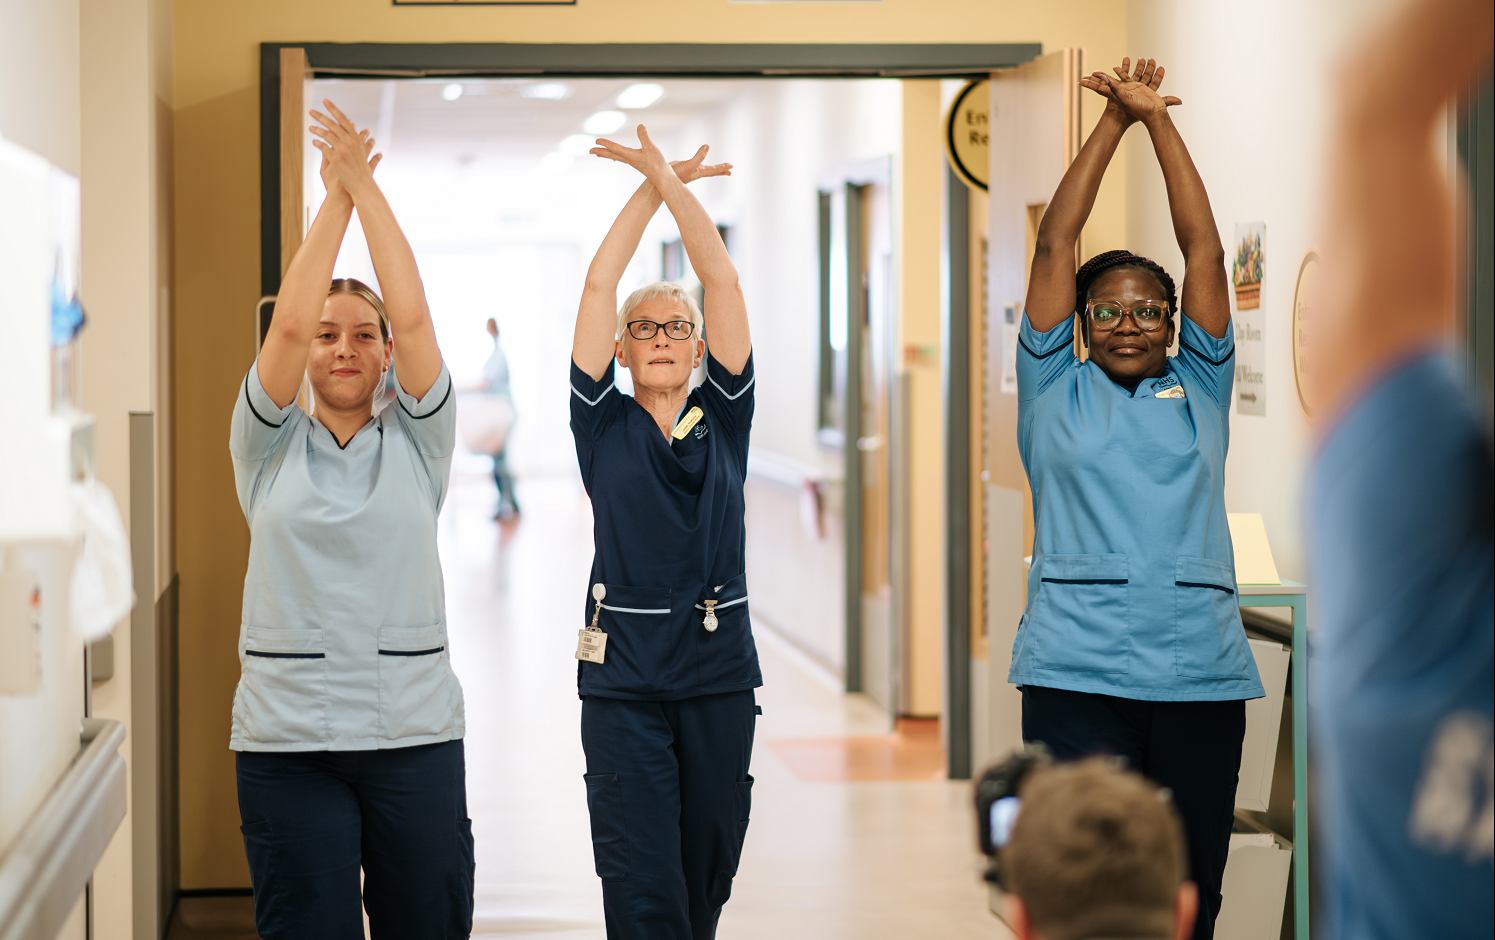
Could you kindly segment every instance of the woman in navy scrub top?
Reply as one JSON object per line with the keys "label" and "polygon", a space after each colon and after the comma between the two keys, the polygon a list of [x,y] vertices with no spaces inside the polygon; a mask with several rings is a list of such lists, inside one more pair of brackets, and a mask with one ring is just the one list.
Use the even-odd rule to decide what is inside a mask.
{"label": "woman in navy scrub top", "polygon": [[[373,177],[372,141],[326,101],[330,116],[311,111],[328,195],[284,279],[261,354],[240,385],[230,440],[239,497],[252,533],[239,647],[242,673],[234,701],[231,747],[235,752],[241,826],[254,890],[258,935],[269,940],[361,940],[365,908],[374,939],[431,940],[469,936],[473,909],[473,845],[465,798],[462,691],[449,663],[436,526],[454,444],[454,404],[414,256]],[[385,300],[357,281],[331,281],[334,261],[356,205]],[[397,399],[377,414],[373,411],[398,364]],[[316,403],[310,416],[295,401],[304,375]]]}
{"label": "woman in navy scrub top", "polygon": [[[593,503],[595,554],[578,627],[594,622],[607,637],[603,661],[578,663],[588,806],[609,939],[702,940],[712,937],[735,875],[748,821],[752,778],[748,772],[756,713],[753,689],[762,684],[745,601],[743,484],[753,406],[753,374],[747,315],[735,268],[710,217],[684,184],[702,176],[725,175],[730,166],[702,167],[706,149],[672,167],[640,126],[638,150],[603,140],[591,153],[638,168],[647,178],[622,211],[591,264],[577,320],[571,371],[571,420],[582,476]],[[635,291],[617,311],[616,287],[649,221],[662,203],[669,207],[705,293],[705,319],[679,285],[660,283]],[[635,395],[625,397],[614,384],[618,366],[630,370]],[[704,359],[707,380],[692,390],[690,377]]]}
{"label": "woman in navy scrub top", "polygon": [[[1008,679],[1023,689],[1023,738],[1046,743],[1061,760],[1102,752],[1126,757],[1131,766],[1171,790],[1185,825],[1191,874],[1200,894],[1195,940],[1212,937],[1229,840],[1245,722],[1244,701],[1263,694],[1239,615],[1223,491],[1234,363],[1223,251],[1203,184],[1166,109],[1181,102],[1157,94],[1164,71],[1152,61],[1124,62],[1114,76],[1097,71],[1082,84],[1109,99],[1104,114],[1053,197],[1038,234],[1018,351],[1019,447],[1032,489],[1036,534],[1025,610]],[[1157,264],[1124,251],[1106,252],[1075,270],[1075,247],[1109,160],[1130,124],[1145,125],[1161,166],[1186,267],[1181,309],[1171,277]],[[1073,352],[1074,318],[1090,354],[1084,363]],[[1178,355],[1166,355],[1176,336]]]}

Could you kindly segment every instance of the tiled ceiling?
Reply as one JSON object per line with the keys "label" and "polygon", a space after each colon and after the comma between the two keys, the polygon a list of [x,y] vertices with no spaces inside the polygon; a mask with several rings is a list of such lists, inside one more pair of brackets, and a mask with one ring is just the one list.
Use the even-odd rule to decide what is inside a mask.
{"label": "tiled ceiling", "polygon": [[[321,99],[328,97],[361,126],[369,126],[380,139],[379,149],[428,157],[445,153],[460,161],[498,157],[510,160],[535,160],[556,149],[562,138],[582,132],[585,119],[597,111],[614,109],[618,94],[636,82],[629,80],[565,80],[566,96],[556,101],[530,96],[537,86],[558,84],[556,80],[504,80],[462,80],[462,94],[449,101],[443,94],[453,82],[425,80],[319,80],[312,84],[311,101],[319,108]],[[611,136],[632,143],[634,124],[643,123],[662,135],[735,95],[746,84],[740,80],[659,80],[665,93],[648,108],[626,111],[628,122]]]}

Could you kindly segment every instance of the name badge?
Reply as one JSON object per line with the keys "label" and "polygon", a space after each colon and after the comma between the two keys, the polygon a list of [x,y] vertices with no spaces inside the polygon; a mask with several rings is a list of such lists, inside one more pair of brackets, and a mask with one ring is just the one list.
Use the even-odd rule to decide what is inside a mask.
{"label": "name badge", "polygon": [[588,628],[578,631],[578,643],[575,655],[576,659],[603,665],[605,658],[605,651],[608,635],[600,630],[599,621],[602,602],[606,594],[605,585],[598,583],[593,586],[592,593],[596,604],[591,623]]}
{"label": "name badge", "polygon": [[1177,385],[1155,394],[1155,398],[1174,399],[1182,399],[1186,397],[1184,390],[1181,385]]}
{"label": "name badge", "polygon": [[699,421],[704,416],[700,407],[693,405],[672,430],[671,436],[677,440],[683,439]]}

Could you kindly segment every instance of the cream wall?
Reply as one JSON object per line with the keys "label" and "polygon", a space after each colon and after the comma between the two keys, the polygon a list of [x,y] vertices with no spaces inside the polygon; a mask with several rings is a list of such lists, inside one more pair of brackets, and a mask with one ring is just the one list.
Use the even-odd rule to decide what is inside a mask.
{"label": "cream wall", "polygon": [[[96,416],[98,477],[112,489],[128,526],[155,526],[157,552],[152,596],[136,598],[151,611],[171,576],[169,478],[131,480],[129,412],[156,412],[157,450],[163,456],[170,451],[169,360],[163,353],[169,340],[171,64],[170,0],[81,0],[81,141],[83,297],[90,321],[82,334],[82,408]],[[132,832],[139,806],[153,823],[156,792],[134,792],[139,775],[132,772],[130,808],[94,872],[92,937],[102,940],[159,934],[155,906],[155,856],[137,854]],[[132,623],[128,617],[115,628],[115,676],[93,688],[93,715],[123,721],[130,732],[120,750],[129,765],[155,766],[155,710],[132,700]],[[156,489],[156,519],[131,519],[131,484]],[[136,887],[144,888],[142,909],[135,910]]]}
{"label": "cream wall", "polygon": [[[1310,582],[1303,541],[1302,482],[1310,453],[1310,431],[1297,398],[1291,350],[1291,309],[1296,271],[1306,250],[1319,244],[1319,214],[1325,164],[1325,135],[1329,126],[1328,75],[1351,30],[1363,27],[1386,2],[1261,0],[1246,15],[1238,8],[1176,0],[1131,0],[1127,12],[1129,47],[1166,65],[1165,91],[1185,101],[1171,112],[1206,184],[1230,265],[1235,223],[1266,222],[1264,285],[1266,416],[1233,414],[1225,493],[1228,512],[1261,512],[1281,575]],[[1128,160],[1128,240],[1130,249],[1154,258],[1181,279],[1184,264],[1173,237],[1163,180],[1145,134],[1134,129],[1124,144]]]}
{"label": "cream wall", "polygon": [[908,456],[908,595],[908,711],[913,716],[932,717],[942,713],[945,617],[944,514],[945,503],[941,365],[941,279],[945,161],[941,133],[942,104],[939,80],[910,80],[903,82],[901,158],[895,165],[895,225],[898,241],[899,347],[909,389]]}
{"label": "cream wall", "polygon": [[77,176],[80,170],[79,47],[79,3],[75,0],[0,0],[0,93],[0,135],[46,157],[53,164]]}
{"label": "cream wall", "polygon": [[327,0],[313,4],[283,0],[177,0],[174,13],[175,85],[175,336],[177,519],[181,581],[181,760],[183,888],[248,885],[234,806],[233,764],[227,745],[231,699],[238,672],[235,646],[248,537],[235,499],[225,437],[235,389],[253,354],[251,311],[259,293],[258,44],[263,41],[478,42],[1040,42],[1049,48],[1075,44],[1119,56],[1126,6],[1093,0],[1056,5],[1007,0],[889,0],[874,4],[758,4],[708,0],[584,0],[576,6],[394,6],[387,0]]}

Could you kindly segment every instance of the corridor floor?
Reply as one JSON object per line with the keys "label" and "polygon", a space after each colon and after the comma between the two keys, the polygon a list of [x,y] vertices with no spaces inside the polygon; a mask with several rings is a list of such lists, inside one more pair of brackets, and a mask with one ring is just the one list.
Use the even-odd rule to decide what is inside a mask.
{"label": "corridor floor", "polygon": [[[601,887],[593,871],[575,688],[575,632],[591,557],[590,506],[575,479],[526,480],[520,491],[525,517],[511,528],[491,522],[492,483],[480,477],[457,477],[440,524],[453,661],[466,693],[469,806],[477,845],[476,937],[602,940]],[[752,771],[756,779],[752,819],[738,876],[717,933],[722,940],[773,937],[777,940],[919,938],[1005,940],[1012,935],[988,911],[974,839],[969,783],[930,779],[845,780],[823,772],[806,772],[794,754],[840,739],[867,741],[888,733],[888,718],[866,698],[841,694],[833,679],[774,634],[758,629],[764,680]]]}

